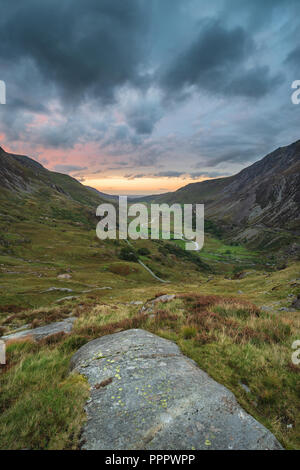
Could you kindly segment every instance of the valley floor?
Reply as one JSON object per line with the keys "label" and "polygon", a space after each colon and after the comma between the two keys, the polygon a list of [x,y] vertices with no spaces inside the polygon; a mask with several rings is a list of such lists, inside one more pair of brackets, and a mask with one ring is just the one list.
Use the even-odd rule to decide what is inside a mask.
{"label": "valley floor", "polygon": [[[77,317],[71,334],[58,334],[37,343],[30,340],[15,340],[7,343],[7,364],[0,371],[0,449],[74,449],[80,446],[80,430],[85,418],[83,407],[89,392],[87,383],[81,376],[69,373],[70,358],[77,349],[94,338],[131,328],[142,328],[176,342],[184,354],[194,359],[202,369],[233,392],[244,409],[271,430],[287,449],[300,449],[299,414],[299,366],[292,363],[293,342],[300,339],[299,310],[290,307],[300,288],[300,262],[292,262],[278,270],[273,260],[239,246],[231,247],[212,237],[208,237],[204,251],[197,255],[200,260],[185,257],[183,250],[174,251],[175,242],[170,243],[171,247],[160,242],[142,241],[134,242],[134,247],[140,258],[156,275],[170,282],[163,284],[158,282],[138,263],[120,258],[120,252],[125,245],[118,242],[101,242],[96,239],[94,230],[86,230],[75,224],[54,221],[40,221],[29,225],[18,221],[6,235],[0,256],[0,333],[6,335],[22,327],[33,328],[69,317]],[[157,302],[150,310],[142,311],[142,304],[163,294],[177,294],[169,303]]]}

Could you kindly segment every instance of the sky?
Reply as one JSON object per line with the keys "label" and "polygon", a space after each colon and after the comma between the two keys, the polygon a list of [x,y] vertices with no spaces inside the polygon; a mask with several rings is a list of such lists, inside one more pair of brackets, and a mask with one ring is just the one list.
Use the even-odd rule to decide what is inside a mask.
{"label": "sky", "polygon": [[0,144],[5,150],[30,156],[51,170],[69,174],[85,184],[111,194],[153,194],[175,190],[189,183],[234,174],[278,147],[290,144],[300,138],[299,125],[300,107],[291,103],[292,81],[300,79],[300,0],[294,0],[0,0],[0,79],[6,82],[6,105],[0,105]]}

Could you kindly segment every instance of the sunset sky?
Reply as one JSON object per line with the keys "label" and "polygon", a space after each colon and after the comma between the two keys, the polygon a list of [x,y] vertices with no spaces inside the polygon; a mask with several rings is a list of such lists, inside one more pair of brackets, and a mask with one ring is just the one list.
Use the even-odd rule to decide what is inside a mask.
{"label": "sunset sky", "polygon": [[279,146],[286,145],[300,138],[299,127],[300,107],[291,103],[291,83],[300,78],[300,0],[25,0],[0,0],[0,79],[7,83],[7,105],[0,105],[0,144],[5,150],[30,156],[49,169],[69,174],[85,184],[111,194],[151,194],[174,190],[188,183],[234,174]]}

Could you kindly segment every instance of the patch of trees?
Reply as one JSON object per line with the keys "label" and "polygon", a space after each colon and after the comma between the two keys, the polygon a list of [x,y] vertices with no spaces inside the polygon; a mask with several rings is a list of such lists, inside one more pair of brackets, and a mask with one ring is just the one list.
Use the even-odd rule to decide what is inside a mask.
{"label": "patch of trees", "polygon": [[167,255],[171,254],[176,256],[177,258],[181,258],[190,262],[194,263],[199,269],[207,271],[211,271],[211,269],[209,265],[202,260],[201,260],[200,256],[195,254],[191,251],[186,250],[175,244],[169,243],[163,243],[163,244],[159,246],[159,250],[163,255]]}
{"label": "patch of trees", "polygon": [[137,262],[138,260],[138,256],[136,252],[132,247],[128,246],[129,247],[124,247],[120,250],[119,257],[122,260],[134,262]]}

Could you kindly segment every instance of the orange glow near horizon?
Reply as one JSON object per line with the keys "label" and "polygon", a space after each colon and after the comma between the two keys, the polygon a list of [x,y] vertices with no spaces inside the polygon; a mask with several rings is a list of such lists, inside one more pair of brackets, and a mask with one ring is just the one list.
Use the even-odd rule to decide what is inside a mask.
{"label": "orange glow near horizon", "polygon": [[130,180],[126,178],[116,176],[116,177],[99,178],[99,179],[86,177],[82,183],[85,185],[90,186],[102,192],[114,195],[146,195],[157,194],[174,191],[188,184],[203,181],[212,178],[205,177],[197,179],[197,180],[189,178],[162,178],[144,177]]}
{"label": "orange glow near horizon", "polygon": [[[159,194],[176,191],[178,189],[189,184],[217,178],[211,178],[205,175],[194,180],[187,175],[185,177],[160,177],[146,176],[139,178],[130,179],[121,175],[107,174],[105,170],[105,166],[108,158],[105,154],[99,156],[99,149],[93,144],[77,145],[65,154],[59,149],[49,149],[40,147],[35,150],[39,154],[39,158],[32,157],[32,151],[26,151],[20,143],[12,150],[6,143],[5,135],[1,136],[3,137],[5,150],[9,152],[29,155],[34,159],[43,164],[43,166],[51,171],[60,171],[55,167],[61,165],[82,167],[81,171],[66,173],[72,176],[83,184],[94,188],[105,193],[115,195],[146,195]],[[89,173],[85,166],[87,162],[91,161],[97,169],[103,165],[103,173],[97,172],[97,174]],[[98,162],[96,166],[94,160]]]}

